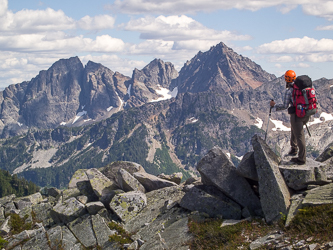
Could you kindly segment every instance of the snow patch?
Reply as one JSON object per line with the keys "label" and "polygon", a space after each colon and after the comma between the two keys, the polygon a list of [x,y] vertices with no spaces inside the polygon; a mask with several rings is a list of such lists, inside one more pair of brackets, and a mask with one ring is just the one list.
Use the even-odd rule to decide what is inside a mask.
{"label": "snow patch", "polygon": [[270,119],[271,122],[274,123],[275,127],[271,129],[274,131],[291,131],[291,129],[283,125],[283,122],[278,120],[274,120]]}
{"label": "snow patch", "polygon": [[20,128],[21,126],[22,128],[23,124],[18,122],[17,123]]}
{"label": "snow patch", "polygon": [[71,123],[73,124],[82,116],[87,114],[87,111],[82,111],[78,113],[75,118],[73,122]]}
{"label": "snow patch", "polygon": [[189,119],[191,123],[195,123],[199,120],[194,117],[192,117],[190,118]]}
{"label": "snow patch", "polygon": [[117,95],[120,102],[121,103],[119,107],[118,111],[120,111],[122,107],[124,102],[120,97],[116,91],[116,95]]}
{"label": "snow patch", "polygon": [[331,89],[333,86],[332,84],[330,87]]}
{"label": "snow patch", "polygon": [[[333,116],[332,114],[328,114],[328,113],[323,112],[321,113],[319,118],[314,118],[314,121],[312,122],[308,122],[308,126],[310,126],[316,124],[323,123],[325,121],[333,120]],[[324,118],[322,122],[321,119],[321,118]]]}
{"label": "snow patch", "polygon": [[129,99],[131,97],[130,93],[132,85],[131,83],[128,88],[127,93],[129,95]]}
{"label": "snow patch", "polygon": [[230,160],[231,156],[230,153],[226,153],[226,154]]}
{"label": "snow patch", "polygon": [[85,105],[84,105],[82,106],[81,107],[82,111],[85,107]]}
{"label": "snow patch", "polygon": [[83,121],[86,122],[87,122],[93,119],[90,118],[86,120]]}
{"label": "snow patch", "polygon": [[111,106],[107,108],[107,110],[108,112],[112,110],[113,106]]}
{"label": "snow patch", "polygon": [[61,122],[60,124],[61,126],[65,126],[66,124],[66,122]]}
{"label": "snow patch", "polygon": [[161,95],[163,96],[157,99],[149,101],[152,102],[156,102],[164,100],[171,99],[172,97],[176,97],[178,93],[178,87],[176,87],[171,91],[168,89],[164,88],[159,85],[157,85],[159,88],[155,90],[157,94]]}
{"label": "snow patch", "polygon": [[262,118],[261,120],[259,117],[257,117],[254,124],[256,126],[260,129],[262,128],[263,124]]}
{"label": "snow patch", "polygon": [[234,156],[241,161],[243,158],[243,156],[237,157],[239,156]]}

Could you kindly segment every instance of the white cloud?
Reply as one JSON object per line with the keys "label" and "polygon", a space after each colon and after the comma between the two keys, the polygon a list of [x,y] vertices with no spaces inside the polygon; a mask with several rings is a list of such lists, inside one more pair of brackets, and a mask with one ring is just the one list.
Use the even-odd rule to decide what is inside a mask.
{"label": "white cloud", "polygon": [[302,38],[292,38],[284,40],[278,40],[268,43],[261,45],[257,48],[258,53],[269,54],[279,53],[298,54],[312,53],[325,52],[333,52],[333,39],[326,39],[324,38],[319,40],[305,36]]}
{"label": "white cloud", "polygon": [[114,27],[115,19],[115,18],[108,15],[100,15],[94,17],[86,16],[82,18],[77,22],[77,26],[82,29],[87,30],[98,30],[111,29]]}
{"label": "white cloud", "polygon": [[248,40],[252,38],[247,35],[240,35],[230,31],[225,30],[223,31],[219,31],[207,28],[200,23],[189,17],[184,15],[178,16],[161,16],[156,17],[150,17],[150,16],[129,21],[124,27],[125,30],[132,31],[137,31],[141,33],[140,38],[145,39],[159,39],[167,41],[201,40],[210,40],[215,42],[218,41],[241,40]]}
{"label": "white cloud", "polygon": [[308,68],[311,66],[309,64],[303,63],[297,63],[299,64],[292,65],[292,67],[297,68]]}
{"label": "white cloud", "polygon": [[303,10],[305,14],[321,17],[331,21],[333,20],[333,1],[316,1],[313,3],[303,5]]}

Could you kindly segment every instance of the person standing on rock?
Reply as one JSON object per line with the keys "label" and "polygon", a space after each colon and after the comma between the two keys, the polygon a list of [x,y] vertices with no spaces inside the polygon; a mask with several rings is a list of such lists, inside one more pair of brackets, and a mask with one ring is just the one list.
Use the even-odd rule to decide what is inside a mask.
{"label": "person standing on rock", "polygon": [[283,103],[275,105],[274,100],[270,101],[270,105],[273,111],[278,111],[288,109],[288,114],[290,114],[291,132],[291,137],[290,142],[291,148],[288,155],[296,156],[298,152],[298,157],[293,158],[289,161],[299,165],[304,165],[306,162],[306,150],[305,137],[303,127],[308,121],[310,117],[303,117],[301,118],[296,116],[294,103],[293,102],[293,86],[296,79],[296,73],[292,70],[288,70],[285,74],[286,88],[287,88],[285,92],[284,99]]}

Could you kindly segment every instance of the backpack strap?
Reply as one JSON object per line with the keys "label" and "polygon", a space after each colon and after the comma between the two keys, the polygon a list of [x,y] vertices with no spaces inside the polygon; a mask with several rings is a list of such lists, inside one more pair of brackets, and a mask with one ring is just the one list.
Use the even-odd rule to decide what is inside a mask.
{"label": "backpack strap", "polygon": [[307,95],[307,89],[303,89],[302,92],[305,102],[306,106],[305,105],[305,109],[308,109],[309,107],[309,103]]}

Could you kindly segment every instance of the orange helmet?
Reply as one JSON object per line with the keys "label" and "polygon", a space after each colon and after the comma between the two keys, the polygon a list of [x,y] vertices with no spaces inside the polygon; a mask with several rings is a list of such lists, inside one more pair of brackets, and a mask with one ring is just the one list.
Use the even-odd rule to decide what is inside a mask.
{"label": "orange helmet", "polygon": [[288,70],[287,72],[286,70],[285,76],[285,80],[287,83],[291,83],[295,81],[296,77],[296,73],[292,70]]}

